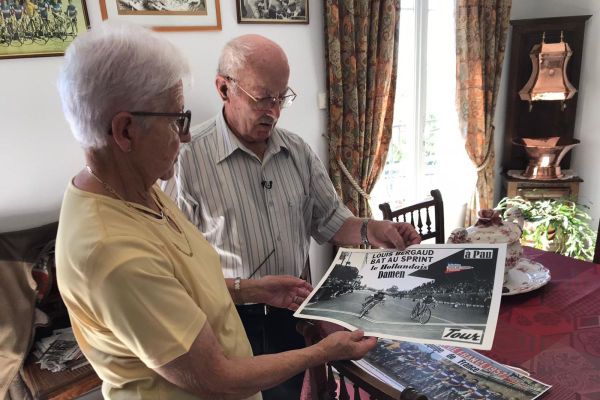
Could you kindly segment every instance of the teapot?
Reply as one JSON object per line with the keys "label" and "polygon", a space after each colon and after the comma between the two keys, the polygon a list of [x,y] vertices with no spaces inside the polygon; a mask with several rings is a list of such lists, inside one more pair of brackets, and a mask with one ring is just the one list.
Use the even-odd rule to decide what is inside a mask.
{"label": "teapot", "polygon": [[520,209],[513,207],[508,210],[505,214],[505,220],[502,220],[499,211],[491,209],[483,209],[478,212],[478,219],[475,225],[468,228],[458,228],[452,231],[447,243],[483,243],[488,244],[507,243],[506,264],[506,271],[515,267],[522,256],[523,252],[520,242],[520,238],[523,230],[524,218]]}

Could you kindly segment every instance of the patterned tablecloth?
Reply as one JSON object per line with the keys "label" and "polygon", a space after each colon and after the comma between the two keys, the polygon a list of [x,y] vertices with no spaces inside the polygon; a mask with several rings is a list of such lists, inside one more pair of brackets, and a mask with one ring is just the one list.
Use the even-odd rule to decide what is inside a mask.
{"label": "patterned tablecloth", "polygon": [[600,265],[525,247],[524,256],[540,263],[550,270],[552,278],[548,284],[532,292],[502,298],[499,319],[492,349],[482,353],[500,362],[518,367],[529,371],[533,377],[554,386],[542,399],[547,400],[600,400]]}

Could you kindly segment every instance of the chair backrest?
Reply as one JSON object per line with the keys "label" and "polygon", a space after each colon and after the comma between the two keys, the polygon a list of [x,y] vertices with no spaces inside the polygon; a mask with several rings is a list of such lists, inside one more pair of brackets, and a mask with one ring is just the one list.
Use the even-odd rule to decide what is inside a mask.
{"label": "chair backrest", "polygon": [[599,264],[600,264],[600,220],[599,223],[595,248],[593,260],[594,263]]}
{"label": "chair backrest", "polygon": [[[430,191],[432,199],[418,203],[392,211],[390,207],[389,203],[383,203],[378,206],[383,213],[383,219],[399,222],[407,222],[413,225],[423,240],[434,238],[436,243],[441,244],[445,243],[443,202],[441,192],[437,189]],[[431,213],[433,217],[434,224],[432,224]]]}

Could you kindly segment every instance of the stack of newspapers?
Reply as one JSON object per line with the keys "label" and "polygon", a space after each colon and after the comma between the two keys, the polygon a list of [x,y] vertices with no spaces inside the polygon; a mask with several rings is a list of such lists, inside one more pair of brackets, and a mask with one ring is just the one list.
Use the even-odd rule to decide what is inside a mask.
{"label": "stack of newspapers", "polygon": [[401,391],[410,386],[431,399],[518,399],[529,400],[536,399],[550,389],[550,385],[545,384],[530,377],[526,371],[496,362],[471,349],[447,346],[397,341],[382,338],[374,349],[364,359],[354,362],[367,372],[379,380]]}
{"label": "stack of newspapers", "polygon": [[59,372],[67,370],[73,370],[88,364],[87,360],[82,353],[75,339],[71,327],[67,328],[54,330],[52,335],[44,338],[36,342],[33,352],[41,369],[49,370],[52,372]]}

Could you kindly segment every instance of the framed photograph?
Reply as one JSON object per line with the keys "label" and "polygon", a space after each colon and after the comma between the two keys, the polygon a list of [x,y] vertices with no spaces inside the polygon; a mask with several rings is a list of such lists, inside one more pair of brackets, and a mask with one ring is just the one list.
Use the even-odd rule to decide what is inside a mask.
{"label": "framed photograph", "polygon": [[309,17],[308,0],[236,0],[237,16],[238,23],[258,23],[309,24]]}
{"label": "framed photograph", "polygon": [[221,24],[219,0],[100,0],[101,14],[103,19],[121,19],[149,27],[157,31],[182,31],[205,30],[221,30]]}
{"label": "framed photograph", "polygon": [[16,0],[12,1],[2,0],[0,4],[0,58],[40,57],[45,56],[59,56],[63,55],[67,47],[79,33],[85,32],[89,27],[89,20],[85,0]]}

